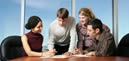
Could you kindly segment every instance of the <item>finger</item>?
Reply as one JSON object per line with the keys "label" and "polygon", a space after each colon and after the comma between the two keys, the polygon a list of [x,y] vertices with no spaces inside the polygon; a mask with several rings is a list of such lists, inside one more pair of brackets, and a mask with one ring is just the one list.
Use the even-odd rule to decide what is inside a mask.
{"label": "finger", "polygon": [[74,49],[77,50],[77,48]]}

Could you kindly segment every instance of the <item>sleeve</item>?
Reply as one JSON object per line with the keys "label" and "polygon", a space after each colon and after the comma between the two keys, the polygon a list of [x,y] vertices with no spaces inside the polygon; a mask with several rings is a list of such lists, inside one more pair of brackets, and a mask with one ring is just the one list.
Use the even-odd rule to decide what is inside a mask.
{"label": "sleeve", "polygon": [[82,36],[79,31],[80,30],[78,26],[80,24],[77,24],[76,27],[77,35],[78,39],[77,44],[77,48],[81,49],[82,50],[83,45],[82,41],[83,43],[82,38]]}
{"label": "sleeve", "polygon": [[71,27],[72,26],[70,30],[70,37],[71,37],[70,41],[69,52],[72,52],[74,50],[76,41],[76,27],[75,20],[74,17],[72,21],[74,21],[70,23],[72,23]]}
{"label": "sleeve", "polygon": [[106,32],[110,32],[110,31],[109,27],[104,24],[103,25],[103,30]]}
{"label": "sleeve", "polygon": [[[114,51],[113,51],[115,47],[114,45],[112,46],[112,44],[114,40],[113,37],[111,35],[105,38],[102,42],[100,42],[101,44],[99,44],[99,48],[96,50],[96,56],[110,56]],[[111,45],[112,47],[110,47]],[[111,48],[111,49],[110,48]],[[113,48],[113,49],[112,48]],[[111,50],[111,51],[110,51]]]}
{"label": "sleeve", "polygon": [[85,49],[89,52],[91,51],[95,51],[96,49],[97,44],[96,46],[96,40],[92,39],[92,44],[89,48]]}
{"label": "sleeve", "polygon": [[49,51],[50,50],[54,48],[54,35],[52,29],[53,31],[52,26],[50,26],[49,30],[49,34],[48,47]]}

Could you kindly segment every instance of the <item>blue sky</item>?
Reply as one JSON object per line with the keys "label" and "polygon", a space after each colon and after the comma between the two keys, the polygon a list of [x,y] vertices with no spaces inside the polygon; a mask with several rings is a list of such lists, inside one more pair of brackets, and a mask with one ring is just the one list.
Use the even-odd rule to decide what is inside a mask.
{"label": "blue sky", "polygon": [[[63,7],[68,9],[70,13],[70,17],[71,15],[71,0],[26,0],[25,18],[25,24],[29,17],[34,15],[38,16],[42,19],[43,23],[43,29],[42,34],[43,34],[45,39],[44,40],[44,45],[47,45],[48,38],[48,34],[49,26],[52,21],[56,19],[56,13],[58,9]],[[6,37],[10,35],[20,35],[20,31],[21,9],[21,1],[19,0],[1,0],[0,5],[0,19],[1,17],[0,24],[1,28],[0,33],[1,31],[0,38],[0,42]],[[102,20],[102,22],[108,26],[112,33],[112,0],[76,0],[76,24],[78,21],[78,12],[80,9],[81,8],[91,8],[96,17]],[[128,17],[129,15],[129,0],[117,0],[119,1],[118,6],[118,12],[119,19],[118,17],[119,23],[119,39],[125,35],[125,34],[129,33],[129,27],[128,29],[129,23],[128,25],[129,21]],[[26,29],[25,28],[25,33],[29,32]],[[126,27],[123,27],[124,26]]]}

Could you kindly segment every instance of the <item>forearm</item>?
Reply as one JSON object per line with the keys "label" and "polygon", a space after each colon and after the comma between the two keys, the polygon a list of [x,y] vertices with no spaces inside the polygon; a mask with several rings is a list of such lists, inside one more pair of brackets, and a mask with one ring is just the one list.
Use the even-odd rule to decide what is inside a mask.
{"label": "forearm", "polygon": [[76,27],[75,20],[73,20],[72,26],[70,30],[70,39],[71,37],[70,42],[69,52],[72,52],[73,51],[75,47],[76,37]]}
{"label": "forearm", "polygon": [[54,48],[54,36],[55,38],[53,31],[52,25],[51,24],[49,31],[49,36],[48,45],[48,49],[51,50]]}
{"label": "forearm", "polygon": [[54,48],[54,43],[50,41],[48,43],[48,49],[51,50]]}
{"label": "forearm", "polygon": [[54,49],[54,45],[52,44],[48,44],[48,49],[50,50]]}
{"label": "forearm", "polygon": [[73,41],[72,43],[71,41],[68,52],[72,52],[74,50],[75,46],[75,41]]}
{"label": "forearm", "polygon": [[80,34],[78,34],[78,40],[77,44],[78,42],[77,48],[81,49],[82,51],[83,45],[82,35]]}
{"label": "forearm", "polygon": [[72,52],[74,50],[76,41],[76,32],[75,31],[69,36],[71,36],[69,49],[69,52]]}
{"label": "forearm", "polygon": [[37,52],[31,51],[26,54],[29,56],[42,56],[42,52]]}

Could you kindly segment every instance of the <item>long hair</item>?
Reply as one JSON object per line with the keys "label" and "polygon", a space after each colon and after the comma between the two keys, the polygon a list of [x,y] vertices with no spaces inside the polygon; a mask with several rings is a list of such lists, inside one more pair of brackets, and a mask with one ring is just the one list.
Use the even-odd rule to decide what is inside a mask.
{"label": "long hair", "polygon": [[79,12],[79,15],[87,16],[89,19],[87,20],[90,20],[96,18],[92,11],[91,12],[91,8],[81,8]]}

